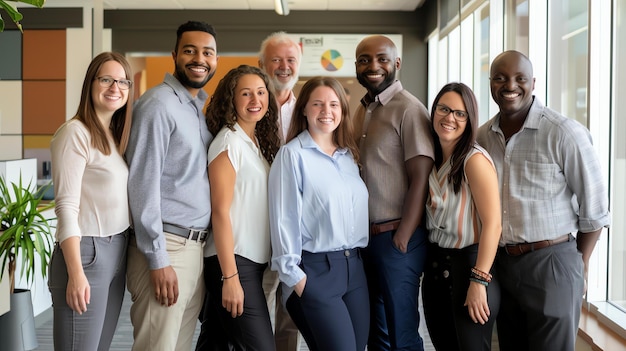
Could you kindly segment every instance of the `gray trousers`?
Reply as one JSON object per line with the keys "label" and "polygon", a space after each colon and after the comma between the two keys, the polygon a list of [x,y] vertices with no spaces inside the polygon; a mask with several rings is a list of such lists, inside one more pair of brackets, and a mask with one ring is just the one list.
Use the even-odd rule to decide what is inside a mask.
{"label": "gray trousers", "polygon": [[518,256],[509,256],[502,248],[498,252],[495,265],[501,288],[501,303],[496,325],[498,332],[500,351],[554,351],[574,351],[584,291],[583,264],[581,253],[577,251],[576,241],[572,237],[570,241],[545,248]]}
{"label": "gray trousers", "polygon": [[128,230],[122,233],[108,237],[82,237],[80,245],[81,257],[84,272],[89,282],[91,290],[90,303],[87,307],[87,311],[81,315],[70,309],[66,302],[66,291],[68,280],[68,274],[61,246],[56,243],[49,267],[49,289],[52,295],[53,311],[53,327],[54,349],[61,351],[95,350],[102,351],[109,350],[116,328],[124,296],[126,267],[126,254],[128,242]]}

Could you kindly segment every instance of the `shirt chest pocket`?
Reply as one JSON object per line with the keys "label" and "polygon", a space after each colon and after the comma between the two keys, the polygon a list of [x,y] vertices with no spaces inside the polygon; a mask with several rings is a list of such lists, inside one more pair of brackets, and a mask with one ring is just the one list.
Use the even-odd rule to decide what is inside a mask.
{"label": "shirt chest pocket", "polygon": [[560,192],[565,185],[565,180],[559,166],[552,163],[545,163],[528,160],[524,162],[524,168],[518,173],[520,177],[519,182],[519,191],[523,198],[530,200],[545,200],[550,199]]}

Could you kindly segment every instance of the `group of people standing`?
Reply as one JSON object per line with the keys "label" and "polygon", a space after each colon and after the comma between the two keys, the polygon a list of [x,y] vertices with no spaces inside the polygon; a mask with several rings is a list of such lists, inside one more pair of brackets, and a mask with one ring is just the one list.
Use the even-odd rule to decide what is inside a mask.
{"label": "group of people standing", "polygon": [[173,56],[175,71],[133,103],[132,73],[123,55],[105,52],[93,59],[87,71],[77,115],[58,129],[51,144],[58,224],[49,285],[53,300],[55,350],[109,350],[127,286],[132,298],[133,350],[190,350],[197,321],[202,323],[196,350],[299,351],[301,334],[310,350],[423,350],[418,307],[421,282],[426,325],[436,350],[489,350],[496,316],[501,350],[573,350],[589,257],[602,228],[610,225],[607,191],[587,128],[545,107],[532,94],[534,81],[531,62],[520,52],[508,51],[496,57],[491,68],[491,92],[501,112],[479,129],[477,101],[469,86],[449,82],[436,96],[431,113],[396,77],[402,63],[393,41],[382,35],[367,36],[356,46],[356,77],[367,92],[352,116],[345,91],[337,79],[319,76],[307,80],[297,98],[293,92],[302,56],[299,45],[283,32],[274,33],[262,43],[258,67],[242,65],[227,72],[204,110],[208,96],[202,89],[215,73],[218,60],[215,29],[204,22],[191,21],[179,26]]}

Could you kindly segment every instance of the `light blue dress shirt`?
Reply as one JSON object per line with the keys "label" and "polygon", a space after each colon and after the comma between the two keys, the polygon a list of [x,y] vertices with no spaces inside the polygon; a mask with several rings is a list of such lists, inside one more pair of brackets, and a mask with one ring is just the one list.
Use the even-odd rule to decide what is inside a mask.
{"label": "light blue dress shirt", "polygon": [[306,275],[299,266],[302,251],[317,253],[364,247],[368,244],[368,193],[366,187],[359,174],[359,169],[348,149],[337,149],[332,157],[324,153],[314,141],[308,131],[304,131],[280,149],[271,167],[269,178],[269,200],[272,252],[272,269],[278,271],[280,280],[283,284],[284,299],[290,295],[294,286]]}

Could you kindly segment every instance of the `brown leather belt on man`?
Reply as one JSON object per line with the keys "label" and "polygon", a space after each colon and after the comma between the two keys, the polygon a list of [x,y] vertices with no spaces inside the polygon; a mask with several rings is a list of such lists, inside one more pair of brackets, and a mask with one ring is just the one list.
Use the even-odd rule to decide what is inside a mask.
{"label": "brown leather belt on man", "polygon": [[370,233],[372,236],[380,234],[385,232],[397,230],[400,222],[400,219],[392,219],[394,220],[390,220],[378,222],[372,222],[370,226]]}
{"label": "brown leather belt on man", "polygon": [[504,251],[510,256],[519,256],[524,254],[542,249],[551,246],[562,243],[567,242],[574,238],[574,237],[569,233],[550,240],[545,240],[534,242],[529,243],[511,244],[504,246]]}

